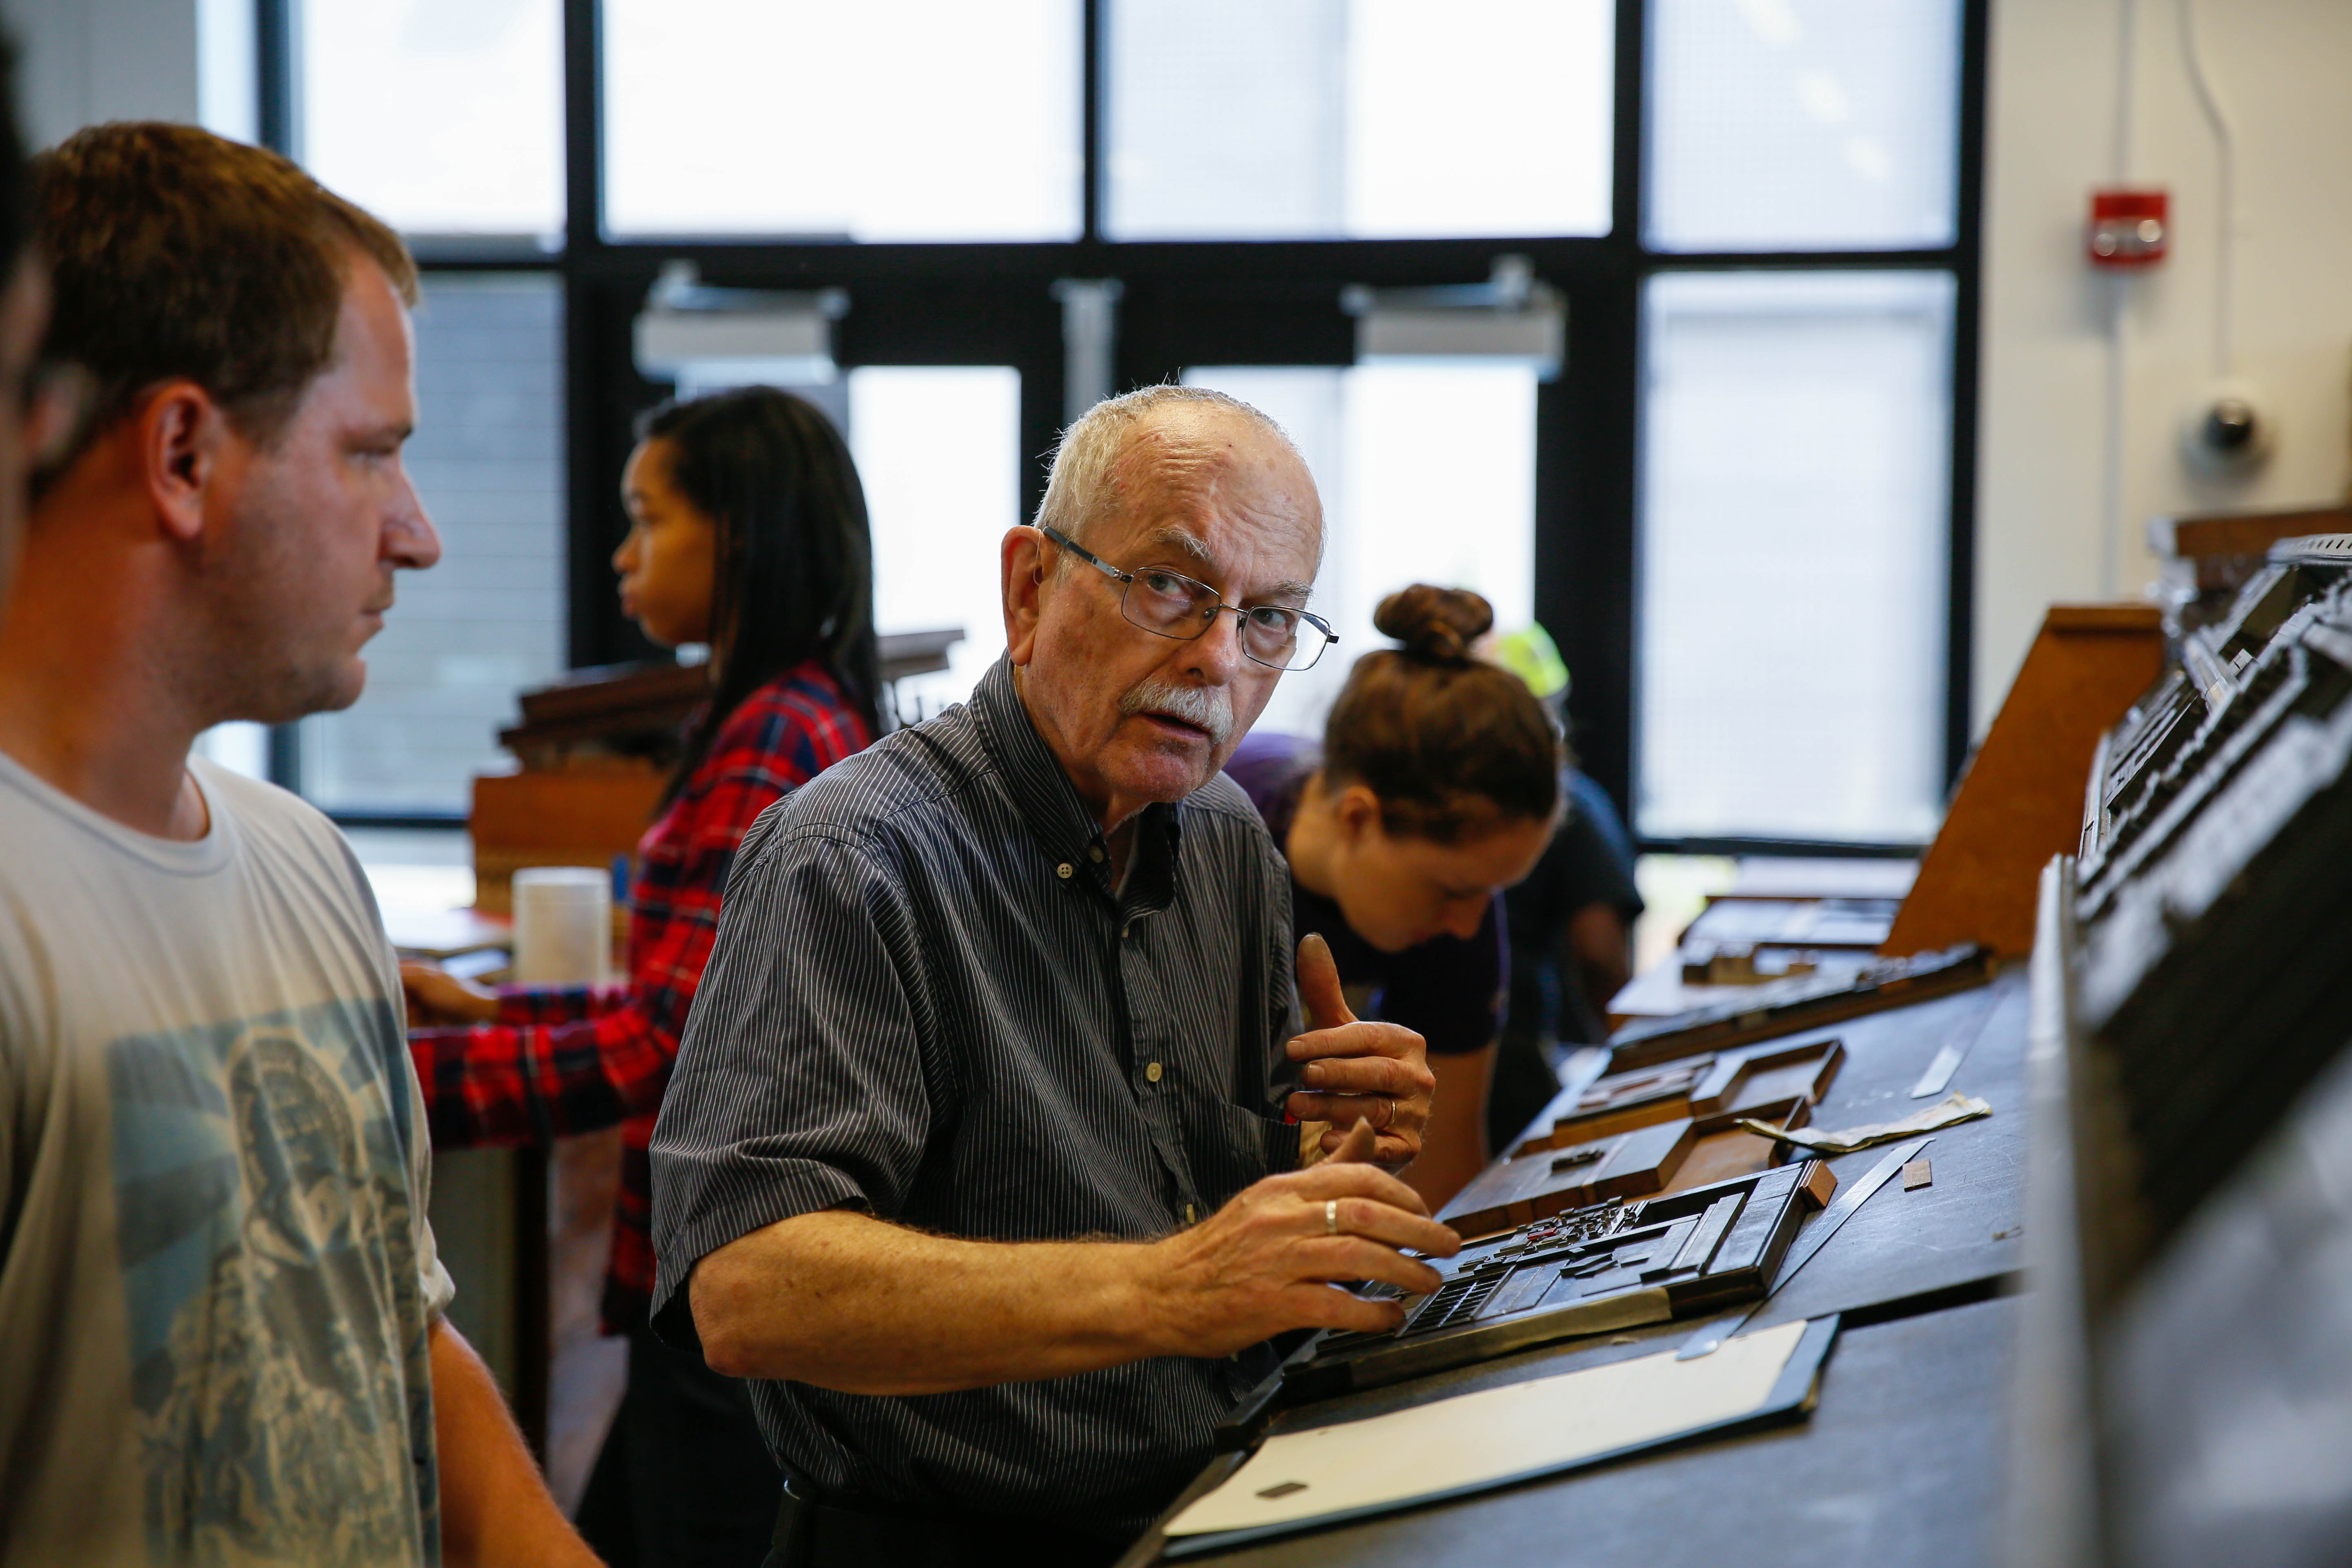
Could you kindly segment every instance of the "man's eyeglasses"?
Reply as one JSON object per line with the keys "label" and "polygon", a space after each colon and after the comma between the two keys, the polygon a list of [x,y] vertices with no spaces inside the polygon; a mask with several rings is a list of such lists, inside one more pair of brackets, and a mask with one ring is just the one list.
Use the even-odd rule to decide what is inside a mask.
{"label": "man's eyeglasses", "polygon": [[1320,616],[1279,605],[1237,606],[1224,604],[1215,588],[1183,574],[1156,567],[1131,573],[1117,569],[1050,526],[1039,531],[1065,550],[1122,584],[1121,610],[1126,620],[1153,634],[1179,640],[1199,639],[1214,625],[1219,613],[1233,613],[1238,624],[1240,650],[1254,662],[1281,670],[1302,670],[1312,667],[1338,638]]}

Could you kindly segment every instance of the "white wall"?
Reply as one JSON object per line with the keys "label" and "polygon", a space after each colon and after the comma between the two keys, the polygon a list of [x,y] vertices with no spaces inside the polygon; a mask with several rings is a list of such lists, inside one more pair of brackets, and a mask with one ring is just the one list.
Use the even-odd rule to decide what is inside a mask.
{"label": "white wall", "polygon": [[113,119],[163,119],[194,123],[199,121],[198,0],[0,0],[0,14],[19,47],[18,93],[25,131],[33,147],[49,146],[83,125]]}
{"label": "white wall", "polygon": [[[2245,480],[2197,477],[2177,456],[2179,419],[2214,373],[2218,159],[2184,67],[2179,0],[1992,0],[1974,700],[1979,733],[2000,703],[2047,602],[2137,595],[2157,570],[2142,542],[2146,517],[2177,510],[2331,501],[2344,496],[2352,468],[2352,6],[2342,0],[2194,0],[2206,70],[2238,146],[2234,334],[2238,373],[2264,389],[2282,417],[2280,443],[2265,469]],[[2133,16],[2131,183],[2169,186],[2174,206],[2173,254],[2150,275],[2124,284],[2123,465],[2111,580],[2103,582],[2110,284],[2082,259],[2088,192],[2115,174],[2118,38]]]}

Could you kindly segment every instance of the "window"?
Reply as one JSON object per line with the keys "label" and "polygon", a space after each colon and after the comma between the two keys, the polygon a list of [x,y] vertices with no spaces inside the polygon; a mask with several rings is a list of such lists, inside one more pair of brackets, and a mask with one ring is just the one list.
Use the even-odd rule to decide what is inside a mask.
{"label": "window", "polygon": [[[1642,289],[1637,514],[1633,825],[1644,839],[1916,844],[1933,837],[1950,763],[1964,626],[1956,623],[1952,561],[1957,374],[1972,351],[1962,298],[1960,105],[1965,13],[1960,0],[1888,7],[1857,0],[1655,0],[1651,15],[1644,241],[1654,260]],[[1707,254],[1779,263],[1774,270],[1678,271],[1675,257]]]}
{"label": "window", "polygon": [[1416,581],[1474,589],[1490,599],[1501,629],[1522,627],[1532,618],[1536,374],[1525,366],[1402,363],[1346,368],[1206,367],[1186,372],[1186,383],[1215,387],[1255,405],[1282,425],[1305,456],[1317,482],[1326,518],[1325,553],[1310,607],[1329,621],[1339,640],[1310,670],[1285,674],[1259,722],[1262,728],[1316,736],[1357,658],[1392,643],[1375,630],[1371,618],[1381,597]]}
{"label": "window", "polygon": [[258,16],[251,0],[195,0],[198,121],[205,129],[230,139],[248,142],[259,141],[259,86]]}
{"label": "window", "polygon": [[1411,0],[1111,0],[1108,5],[1107,233],[1117,239],[1549,236],[1605,234],[1610,223],[1612,8],[1601,0],[1460,0],[1433,26],[1431,11]]}
{"label": "window", "polygon": [[[1575,749],[1654,851],[1904,846],[1927,837],[1966,736],[1978,184],[1987,0],[1470,0],[1439,8],[1401,0],[391,0],[368,7],[291,0],[291,44],[262,70],[262,116],[326,180],[431,243],[418,476],[449,547],[440,569],[405,582],[362,704],[284,737],[225,732],[207,744],[302,784],[345,819],[462,812],[470,773],[507,765],[493,740],[516,691],[562,668],[654,656],[614,603],[607,559],[626,529],[616,490],[635,415],[672,391],[635,363],[634,326],[664,268],[690,260],[704,286],[830,300],[812,395],[845,427],[870,497],[880,630],[964,629],[950,668],[901,689],[910,717],[960,699],[1002,647],[994,560],[1003,527],[1034,512],[1057,431],[1095,395],[1178,378],[1225,387],[1273,414],[1307,451],[1332,520],[1316,602],[1343,640],[1316,671],[1285,679],[1264,722],[1312,733],[1372,630],[1379,597],[1417,579],[1478,588],[1506,629],[1539,619],[1563,649]],[[1531,363],[1430,347],[1391,362],[1373,325],[1419,311],[1486,356],[1538,314],[1556,339]],[[214,100],[241,94],[213,42]],[[564,205],[595,176],[593,216]]]}
{"label": "window", "polygon": [[1650,836],[1904,843],[1931,837],[1942,801],[1944,609],[1953,281],[1943,273],[1735,272],[1654,275],[1646,285],[1642,478],[1639,824]]}
{"label": "window", "polygon": [[950,669],[901,681],[897,693],[900,717],[911,721],[963,700],[1005,647],[998,585],[1001,542],[1006,531],[1023,521],[1019,480],[1019,374],[1009,368],[988,366],[918,367],[868,366],[848,373],[849,437],[866,497],[874,542],[876,623],[881,633],[961,628],[964,639],[950,650]]}
{"label": "window", "polygon": [[563,228],[561,0],[295,0],[300,64],[295,153],[320,181],[411,235],[556,236]]}
{"label": "window", "polygon": [[365,652],[370,676],[362,700],[348,711],[314,716],[301,725],[299,782],[306,795],[331,812],[408,814],[464,813],[473,774],[509,769],[496,733],[516,721],[518,689],[543,683],[564,668],[561,295],[554,279],[544,276],[429,273],[416,322],[420,421],[404,462],[445,545],[442,562],[430,571],[398,574],[398,601]]}
{"label": "window", "polygon": [[1081,228],[1081,9],[1073,0],[607,0],[603,8],[607,171],[604,219],[614,235],[799,236],[873,240],[1051,240],[1076,238]]}
{"label": "window", "polygon": [[1897,5],[1866,0],[1656,0],[1654,16],[1647,237],[1654,248],[1675,252],[1861,249],[1943,247],[1956,237],[1961,7],[1958,0],[1919,0]]}

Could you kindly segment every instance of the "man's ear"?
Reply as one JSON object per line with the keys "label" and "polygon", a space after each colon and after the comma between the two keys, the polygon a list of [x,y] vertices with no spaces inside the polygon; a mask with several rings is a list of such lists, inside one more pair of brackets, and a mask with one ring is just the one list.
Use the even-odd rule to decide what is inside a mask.
{"label": "man's ear", "polygon": [[164,531],[183,542],[200,539],[205,527],[206,493],[217,483],[232,434],[226,414],[205,389],[190,380],[169,381],[148,395],[133,416],[137,452],[146,489]]}
{"label": "man's ear", "polygon": [[1001,587],[1008,654],[1013,665],[1024,666],[1030,661],[1042,614],[1042,602],[1046,590],[1046,565],[1043,550],[1044,535],[1034,527],[1016,526],[1008,531],[1002,544]]}

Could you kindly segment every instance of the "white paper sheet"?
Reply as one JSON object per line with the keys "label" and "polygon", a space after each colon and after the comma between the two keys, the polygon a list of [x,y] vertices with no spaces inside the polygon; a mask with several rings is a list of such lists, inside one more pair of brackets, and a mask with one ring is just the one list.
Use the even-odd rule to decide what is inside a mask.
{"label": "white paper sheet", "polygon": [[1956,1090],[1937,1103],[1897,1121],[1833,1131],[1808,1128],[1790,1131],[1753,1119],[1740,1118],[1738,1126],[1750,1132],[1808,1148],[1828,1155],[1836,1155],[1929,1131],[1992,1114],[1989,1102]]}
{"label": "white paper sheet", "polygon": [[1800,1321],[1731,1340],[1710,1357],[1677,1363],[1674,1351],[1441,1400],[1356,1422],[1274,1436],[1219,1489],[1194,1502],[1167,1528],[1171,1536],[1262,1527],[1369,1507],[1391,1505],[1593,1457],[1740,1417],[1762,1408],[1808,1324]]}

